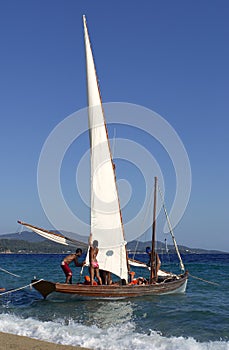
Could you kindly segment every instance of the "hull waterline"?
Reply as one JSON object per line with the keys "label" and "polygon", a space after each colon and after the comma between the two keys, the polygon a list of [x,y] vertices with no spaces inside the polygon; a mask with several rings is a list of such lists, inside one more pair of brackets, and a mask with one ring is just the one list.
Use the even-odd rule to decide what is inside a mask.
{"label": "hull waterline", "polygon": [[48,281],[42,280],[34,284],[35,280],[32,281],[34,290],[35,289],[45,298],[52,293],[58,293],[63,295],[76,296],[87,298],[110,298],[108,299],[127,298],[138,297],[154,295],[173,294],[178,293],[184,293],[186,289],[188,277],[187,271],[185,274],[181,275],[176,279],[165,282],[148,285],[129,285],[131,284],[121,286],[116,284],[107,286],[108,285],[97,285],[93,286],[81,284],[74,284],[56,283]]}

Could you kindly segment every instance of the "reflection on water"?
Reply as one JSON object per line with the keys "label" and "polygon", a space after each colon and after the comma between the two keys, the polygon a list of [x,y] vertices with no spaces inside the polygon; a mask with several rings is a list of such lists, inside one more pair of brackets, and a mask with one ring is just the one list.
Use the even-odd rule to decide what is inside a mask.
{"label": "reflection on water", "polygon": [[[34,294],[33,296],[33,302],[27,293],[28,301],[21,306],[16,300],[12,301],[7,298],[7,300],[3,300],[0,306],[0,310],[9,309],[19,317],[28,318],[28,317],[35,318],[43,322],[50,321],[56,321],[66,325],[72,323],[72,322],[89,326],[96,326],[100,328],[103,328],[115,326],[120,326],[130,322],[135,324],[136,319],[138,316],[139,308],[137,303],[136,305],[133,301],[127,300],[80,300],[69,301],[63,300],[46,300],[40,299],[34,300]],[[21,292],[19,296],[23,297]]]}
{"label": "reflection on water", "polygon": [[99,301],[92,301],[90,302],[85,302],[84,308],[82,304],[80,307],[84,309],[81,322],[85,322],[86,321],[88,325],[95,324],[99,327],[102,328],[109,326],[120,325],[134,320],[134,305],[129,301],[109,301],[105,302]]}
{"label": "reflection on water", "polygon": [[[54,319],[53,311],[55,308],[55,317],[56,319],[60,318],[64,316],[65,322],[68,320],[73,320],[79,323],[90,326],[95,325],[101,328],[109,326],[120,325],[134,320],[134,306],[133,302],[121,300],[117,301],[108,301],[88,300],[86,301],[79,301],[70,303],[62,302],[47,302],[45,307],[46,317],[47,319],[48,314],[52,314],[52,320]],[[58,304],[58,310],[56,309]]]}

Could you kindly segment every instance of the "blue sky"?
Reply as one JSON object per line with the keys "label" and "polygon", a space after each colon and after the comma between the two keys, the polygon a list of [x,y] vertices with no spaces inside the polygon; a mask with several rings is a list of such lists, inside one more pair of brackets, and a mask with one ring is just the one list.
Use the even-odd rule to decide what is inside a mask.
{"label": "blue sky", "polygon": [[[1,216],[0,233],[15,232],[18,228],[16,221],[20,219],[41,227],[53,228],[46,217],[39,200],[37,185],[37,165],[43,144],[54,127],[70,114],[86,106],[86,94],[82,15],[86,13],[101,89],[103,102],[126,102],[144,106],[158,113],[169,122],[179,135],[188,153],[192,172],[192,192],[185,214],[175,230],[178,243],[194,247],[229,251],[228,219],[229,195],[228,186],[229,170],[228,159],[229,139],[228,135],[229,95],[229,21],[229,5],[228,1],[104,1],[61,1],[57,0],[37,1],[29,0],[13,1],[0,1],[0,107],[1,129],[0,139],[1,159],[1,193],[0,208]],[[174,181],[167,176],[166,188],[169,206],[175,189],[168,190]],[[71,197],[71,190],[66,185],[66,196]],[[163,162],[159,155],[158,162]]]}

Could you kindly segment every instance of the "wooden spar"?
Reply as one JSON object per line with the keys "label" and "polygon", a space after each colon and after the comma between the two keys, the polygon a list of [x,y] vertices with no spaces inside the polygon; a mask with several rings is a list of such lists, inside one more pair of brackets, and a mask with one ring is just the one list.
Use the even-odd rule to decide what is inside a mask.
{"label": "wooden spar", "polygon": [[150,283],[154,282],[157,278],[156,261],[155,243],[156,239],[156,208],[157,190],[157,177],[155,177],[154,192],[154,203],[153,216],[152,235],[152,240],[151,259],[151,266],[150,279]]}
{"label": "wooden spar", "polygon": [[[69,241],[69,244],[66,245],[69,245],[71,243],[76,246],[80,245],[82,247],[86,247],[88,246],[86,243],[78,241],[58,233],[57,233],[38,227],[35,226],[18,220],[17,222],[22,225],[26,227],[37,233],[38,234],[42,235],[42,233],[50,235],[50,237],[55,237]],[[65,243],[58,241],[55,242],[62,244],[66,244]],[[47,235],[46,238],[51,240],[55,241],[54,239],[50,238],[49,239]],[[41,233],[38,233],[37,231],[41,231]],[[36,231],[34,231],[34,230],[38,230]]]}

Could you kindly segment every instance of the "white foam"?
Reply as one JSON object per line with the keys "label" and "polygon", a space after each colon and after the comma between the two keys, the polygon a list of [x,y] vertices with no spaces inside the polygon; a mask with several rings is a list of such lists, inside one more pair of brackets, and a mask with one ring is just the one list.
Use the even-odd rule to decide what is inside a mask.
{"label": "white foam", "polygon": [[194,338],[174,337],[167,338],[154,331],[150,331],[148,335],[135,332],[135,324],[130,322],[118,327],[110,327],[106,329],[102,329],[95,326],[87,326],[77,323],[72,320],[65,321],[61,320],[57,321],[48,321],[44,322],[31,318],[24,319],[13,315],[5,314],[1,314],[0,331],[19,335],[60,344],[87,347],[92,349],[109,350],[156,350],[213,350],[229,350],[229,342],[221,341],[199,343]]}

